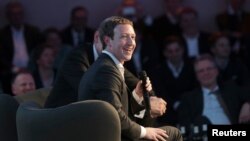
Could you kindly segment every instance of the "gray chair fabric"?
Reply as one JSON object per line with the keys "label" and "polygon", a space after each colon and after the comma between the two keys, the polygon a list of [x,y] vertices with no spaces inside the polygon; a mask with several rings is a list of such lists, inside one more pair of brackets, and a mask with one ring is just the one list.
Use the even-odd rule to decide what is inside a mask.
{"label": "gray chair fabric", "polygon": [[16,112],[18,108],[19,104],[18,103],[12,96],[5,94],[0,94],[0,141],[17,141],[17,137],[16,122]]}
{"label": "gray chair fabric", "polygon": [[33,102],[25,102],[20,105],[17,111],[17,127],[18,137],[19,141],[120,141],[121,135],[121,130],[119,117],[117,111],[108,102],[94,100],[90,100],[86,101],[76,102],[71,104],[56,108],[47,109],[43,109],[37,104]]}

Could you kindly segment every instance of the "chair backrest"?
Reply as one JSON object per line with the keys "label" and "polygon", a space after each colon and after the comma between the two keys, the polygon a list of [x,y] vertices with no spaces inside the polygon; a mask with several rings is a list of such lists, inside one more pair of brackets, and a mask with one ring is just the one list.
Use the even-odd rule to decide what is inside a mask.
{"label": "chair backrest", "polygon": [[17,141],[17,137],[16,122],[16,112],[18,108],[19,104],[18,103],[12,96],[5,94],[0,94],[0,140],[3,141]]}
{"label": "chair backrest", "polygon": [[56,108],[47,109],[43,109],[35,103],[31,102],[25,102],[20,105],[17,111],[17,124],[18,140],[21,141],[120,141],[121,135],[121,129],[119,117],[117,111],[109,103],[102,101],[94,100],[85,101],[77,102],[71,104]]}
{"label": "chair backrest", "polygon": [[38,89],[34,91],[21,95],[14,96],[14,97],[20,104],[27,101],[33,101],[40,105],[42,107],[44,107],[45,102],[51,90],[51,88],[41,88],[39,89]]}

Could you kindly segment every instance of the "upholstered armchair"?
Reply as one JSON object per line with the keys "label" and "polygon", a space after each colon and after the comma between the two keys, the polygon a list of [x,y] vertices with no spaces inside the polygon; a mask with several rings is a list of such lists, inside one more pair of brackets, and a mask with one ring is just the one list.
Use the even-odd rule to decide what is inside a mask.
{"label": "upholstered armchair", "polygon": [[0,140],[3,141],[17,141],[17,137],[16,122],[16,112],[19,104],[18,103],[12,96],[5,94],[0,94]]}
{"label": "upholstered armchair", "polygon": [[71,104],[56,108],[48,109],[43,109],[37,104],[33,102],[25,102],[20,105],[17,111],[16,120],[17,126],[18,140],[21,141],[120,141],[121,135],[121,130],[119,117],[117,111],[109,103],[102,101],[94,100],[85,101],[77,102]]}

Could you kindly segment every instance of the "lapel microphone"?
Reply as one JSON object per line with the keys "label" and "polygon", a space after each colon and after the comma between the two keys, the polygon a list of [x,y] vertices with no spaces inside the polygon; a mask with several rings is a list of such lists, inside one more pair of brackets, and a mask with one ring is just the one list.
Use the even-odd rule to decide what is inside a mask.
{"label": "lapel microphone", "polygon": [[145,84],[146,86],[147,75],[145,71],[141,71],[139,74],[139,79],[142,80],[143,95],[144,100],[146,109],[147,114],[148,113],[150,113],[150,103],[149,94],[146,89]]}

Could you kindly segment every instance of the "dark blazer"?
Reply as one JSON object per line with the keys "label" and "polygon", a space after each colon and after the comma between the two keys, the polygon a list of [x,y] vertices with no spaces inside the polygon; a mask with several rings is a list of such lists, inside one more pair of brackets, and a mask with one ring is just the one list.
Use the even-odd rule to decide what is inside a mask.
{"label": "dark blazer", "polygon": [[[210,53],[210,45],[209,40],[210,34],[205,32],[201,32],[199,33],[198,42],[198,46],[199,54]],[[188,57],[187,45],[187,41],[185,39],[181,34],[180,37],[184,44],[184,50],[185,48],[184,54],[185,52],[184,56],[187,57]]]}
{"label": "dark blazer", "polygon": [[58,71],[57,77],[53,87],[46,101],[45,106],[45,107],[50,108],[58,107],[61,106],[77,101],[77,98],[78,88],[81,78],[90,66],[94,61],[93,45],[91,44],[85,44],[87,45],[81,47],[75,48],[68,54],[64,60]]}
{"label": "dark blazer", "polygon": [[243,10],[241,14],[237,16],[236,14],[232,15],[226,12],[218,13],[220,14],[216,15],[216,22],[218,27],[220,31],[233,32],[244,32],[242,33],[249,32],[250,30],[248,29],[250,29],[248,25],[250,24],[250,13],[247,12]]}
{"label": "dark blazer", "polygon": [[[6,25],[0,32],[0,46],[1,44],[0,53],[0,62],[1,74],[3,78],[3,88],[5,93],[11,93],[11,84],[10,80],[12,75],[11,73],[12,65],[14,54],[14,47],[12,35],[11,26],[10,25]],[[40,43],[41,43],[41,34],[38,28],[31,25],[25,24],[24,25],[24,36],[27,49],[28,55],[31,55],[32,50]]]}
{"label": "dark blazer", "polygon": [[162,43],[164,39],[168,36],[173,35],[179,35],[181,31],[181,30],[178,23],[174,24],[172,23],[166,15],[165,13],[164,15],[162,15],[158,17],[154,20],[153,27],[154,30],[153,31],[155,37],[157,41],[160,41]]}
{"label": "dark blazer", "polygon": [[121,121],[122,135],[131,139],[138,139],[140,136],[141,129],[140,125],[133,121],[129,117],[129,115],[133,115],[137,110],[144,108],[137,104],[135,100],[130,96],[131,92],[123,80],[122,76],[119,71],[119,70],[111,58],[106,54],[101,54],[99,58],[95,61],[82,78],[79,87],[78,100],[84,100],[97,99],[106,101],[110,103],[114,106],[118,113]]}
{"label": "dark blazer", "polygon": [[[91,44],[85,44],[87,45],[81,47],[75,48],[68,54],[64,60],[57,73],[57,77],[55,81],[54,85],[46,101],[45,106],[46,107],[48,108],[52,108],[61,106],[77,101],[78,93],[78,89],[81,78],[94,61],[93,45]],[[125,69],[125,73],[124,75],[126,78],[126,82],[128,86],[130,89],[134,89],[136,85],[139,80],[133,76],[130,72]]]}
{"label": "dark blazer", "polygon": [[240,86],[249,87],[250,85],[250,76],[249,71],[247,67],[241,60],[234,58],[230,58],[228,63],[226,67],[227,68],[221,69],[219,67],[219,73],[218,80],[221,82],[231,81],[230,80],[237,82],[235,83],[239,85]]}
{"label": "dark blazer", "polygon": [[[6,25],[0,32],[0,43],[2,46],[2,48],[0,54],[1,59],[4,59],[5,61],[5,67],[7,67],[8,71],[11,69],[12,65],[13,58],[14,52],[14,45],[12,35],[11,27],[10,25]],[[27,24],[25,24],[24,27],[24,35],[25,41],[27,48],[28,54],[30,55],[32,50],[40,43],[42,38],[41,35],[41,34],[38,28]]]}
{"label": "dark blazer", "polygon": [[[202,117],[203,108],[204,104],[202,92],[200,88],[184,95],[180,105],[178,109],[179,119],[180,124],[186,125],[190,125],[192,123],[196,123],[198,118]],[[224,102],[226,106],[229,111],[229,120],[230,118],[232,124],[237,124],[238,122],[238,118],[241,107],[243,103],[249,101],[249,97],[248,93],[247,93],[238,87],[234,83],[230,82],[218,87],[220,88],[219,93],[224,101]]]}
{"label": "dark blazer", "polygon": [[172,72],[165,61],[160,66],[156,67],[151,73],[152,75],[151,79],[156,95],[162,98],[166,101],[167,101],[167,105],[168,109],[167,108],[167,113],[157,119],[161,123],[176,125],[177,121],[177,114],[173,107],[175,102],[179,101],[182,94],[192,90],[194,89],[197,82],[196,81],[194,72],[193,67],[191,63],[185,62],[181,72],[178,78],[174,77]]}
{"label": "dark blazer", "polygon": [[[70,26],[66,27],[62,32],[62,35],[63,43],[68,44],[74,46],[74,43],[72,33],[72,26]],[[85,32],[84,39],[84,43],[91,43],[93,40],[94,34],[94,30],[88,27],[87,28],[86,26],[85,30],[84,34]]]}

